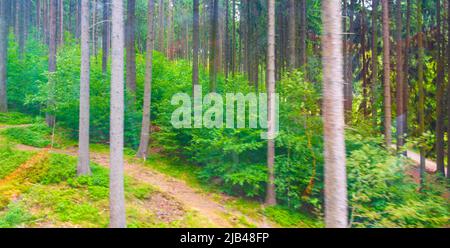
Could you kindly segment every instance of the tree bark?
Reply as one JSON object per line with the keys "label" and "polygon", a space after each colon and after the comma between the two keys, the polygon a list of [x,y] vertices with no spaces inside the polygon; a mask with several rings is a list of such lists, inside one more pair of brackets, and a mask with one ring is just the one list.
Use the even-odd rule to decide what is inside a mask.
{"label": "tree bark", "polygon": [[[422,0],[417,0],[417,19],[418,41],[418,89],[419,99],[418,108],[419,128],[418,133],[421,137],[423,134],[425,129],[425,125],[424,100],[425,102],[424,95],[425,92],[424,89],[424,55],[423,26]],[[419,144],[420,146],[420,165],[419,169],[420,173],[420,182],[422,188],[425,182],[425,150],[423,144]]]}
{"label": "tree bark", "polygon": [[289,10],[288,19],[288,66],[290,70],[291,70],[295,69],[296,61],[296,23],[295,0],[288,0],[288,12]]}
{"label": "tree bark", "polygon": [[159,50],[162,53],[166,52],[165,51],[165,46],[164,42],[165,34],[164,29],[165,31],[164,22],[164,0],[160,0],[159,3],[159,14],[158,12],[159,18],[159,26],[158,24],[159,32],[159,38],[158,36],[159,42],[158,40]]}
{"label": "tree bark", "polygon": [[372,0],[372,66],[371,99],[371,108],[373,127],[376,128],[377,126],[377,111],[376,106],[377,93],[376,91],[378,83],[378,30],[377,26],[378,12],[378,0]]}
{"label": "tree bark", "polygon": [[300,33],[299,48],[300,46],[299,53],[300,61],[299,65],[300,67],[304,67],[305,66],[307,62],[306,51],[307,28],[307,17],[306,4],[306,0],[300,0]]}
{"label": "tree bark", "polygon": [[344,128],[343,83],[343,67],[342,36],[341,7],[341,0],[329,0],[323,2],[322,5],[324,32],[322,39],[323,49],[323,89],[324,87],[323,102],[324,134],[325,158],[325,218],[326,226],[330,228],[343,228],[347,227],[347,190]]}
{"label": "tree bark", "polygon": [[199,84],[199,0],[193,0],[193,69],[192,76],[193,91],[192,96],[195,97],[195,96],[194,90],[195,86]]}
{"label": "tree bark", "polygon": [[[49,49],[48,70],[50,75],[49,82],[49,92],[48,107],[51,111],[54,106],[54,93],[55,83],[53,78],[52,80],[52,74],[56,73],[56,64],[57,42],[56,35],[57,31],[56,18],[56,14],[57,0],[50,0],[49,11]],[[46,116],[46,121],[49,127],[54,127],[56,119],[54,115],[47,113]]]}
{"label": "tree bark", "polygon": [[403,28],[402,21],[402,6],[401,1],[398,1],[396,8],[396,25],[397,29],[396,34],[396,45],[397,61],[396,90],[397,117],[397,151],[401,152],[405,143],[404,131],[403,131],[405,119],[404,110],[404,94],[403,96],[404,90],[404,75],[403,68],[404,70],[403,53],[403,45],[402,32]]}
{"label": "tree bark", "polygon": [[231,53],[231,57],[232,55],[231,62],[231,67],[232,75],[233,79],[235,77],[236,67],[236,47],[237,43],[236,38],[236,0],[233,0],[232,3],[232,34]]}
{"label": "tree bark", "polygon": [[167,51],[167,55],[169,59],[174,59],[174,53],[175,49],[174,38],[173,19],[173,0],[169,0],[168,4],[168,8],[167,27],[167,34],[168,38]]}
{"label": "tree bark", "polygon": [[[447,31],[448,35],[447,52],[447,59],[448,65],[447,63],[448,68],[447,68],[449,73],[450,71],[450,4],[447,4],[448,11],[447,16]],[[450,79],[447,85],[447,116],[448,120],[447,125],[447,137],[450,137]],[[450,179],[450,172],[449,174],[450,168],[450,138],[448,138],[447,141],[447,157],[447,179]]]}
{"label": "tree bark", "polygon": [[102,70],[103,74],[107,73],[108,64],[108,60],[110,52],[110,29],[111,25],[110,14],[110,0],[103,0],[103,24],[102,45],[102,50],[103,48],[102,57]]}
{"label": "tree bark", "polygon": [[146,159],[148,155],[148,149],[150,132],[151,120],[151,93],[152,81],[153,55],[154,35],[153,31],[154,5],[154,0],[148,0],[148,29],[146,49],[147,49],[146,58],[146,72],[144,90],[143,116],[140,142],[137,157]]}
{"label": "tree bark", "polygon": [[59,43],[58,41],[60,47],[61,46],[64,44],[64,1],[62,0],[60,0],[59,5]]}
{"label": "tree bark", "polygon": [[367,28],[366,23],[366,15],[364,2],[361,2],[362,7],[360,20],[361,26],[361,50],[362,72],[362,89],[363,95],[362,93],[363,98],[361,103],[363,111],[363,116],[366,117],[368,116],[367,106],[368,100],[367,102],[368,88],[368,76],[367,78],[368,70],[366,60],[366,48],[367,44],[366,39]]}
{"label": "tree bark", "polygon": [[80,86],[80,105],[79,128],[79,154],[77,170],[78,175],[90,175],[89,158],[89,139],[90,107],[90,62],[89,39],[89,0],[82,0],[81,13],[81,63]]}
{"label": "tree bark", "polygon": [[346,61],[346,70],[345,72],[346,76],[346,80],[344,86],[344,103],[345,119],[346,123],[351,123],[352,121],[353,94],[353,55],[354,45],[355,20],[354,22],[355,16],[356,0],[351,0],[349,8],[350,28],[349,26],[350,33],[349,38],[350,44],[348,48]]}
{"label": "tree bark", "polygon": [[275,142],[274,138],[275,128],[275,112],[276,105],[275,98],[275,0],[268,0],[268,32],[267,65],[267,77],[268,113],[268,144],[267,157],[268,175],[268,179],[266,197],[266,205],[271,206],[277,205],[276,204],[275,175],[274,176],[275,154]]}
{"label": "tree bark", "polygon": [[437,44],[438,48],[437,55],[437,89],[436,110],[437,114],[436,131],[436,152],[437,158],[436,162],[437,166],[437,171],[441,176],[445,176],[444,147],[445,149],[444,140],[444,124],[445,118],[443,108],[443,100],[445,91],[444,84],[444,49],[442,32],[441,23],[441,0],[436,0],[437,31]]}
{"label": "tree bark", "polygon": [[219,5],[219,0],[211,0],[211,9],[210,20],[211,24],[210,39],[210,59],[209,63],[210,63],[209,67],[210,73],[209,71],[210,81],[210,92],[216,92],[217,82],[217,76],[219,61],[218,51],[219,41],[218,37]]}
{"label": "tree bark", "polygon": [[7,11],[7,6],[6,1],[1,1],[0,4],[0,112],[8,112],[7,95],[7,62],[8,34]]}
{"label": "tree bark", "polygon": [[391,145],[392,136],[391,131],[391,124],[392,120],[391,111],[391,100],[390,77],[390,38],[389,21],[390,23],[389,14],[389,0],[382,0],[383,24],[383,53],[384,75],[384,131],[386,147],[389,149]]}
{"label": "tree bark", "polygon": [[134,102],[136,91],[136,61],[135,38],[135,18],[136,0],[128,0],[127,11],[127,17],[126,30],[127,34],[126,41],[126,56],[127,54],[126,63],[126,76],[127,90],[132,96],[133,102]]}
{"label": "tree bark", "polygon": [[115,228],[126,228],[126,221],[124,189],[124,159],[123,155],[124,139],[124,50],[124,45],[123,0],[112,0],[112,45],[111,49],[112,53],[111,74],[111,99],[110,132],[110,220],[110,227]]}

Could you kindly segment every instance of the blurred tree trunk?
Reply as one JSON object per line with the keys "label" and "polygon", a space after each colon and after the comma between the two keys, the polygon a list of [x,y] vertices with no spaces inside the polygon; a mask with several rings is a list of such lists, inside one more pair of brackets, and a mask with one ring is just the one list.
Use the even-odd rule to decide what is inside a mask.
{"label": "blurred tree trunk", "polygon": [[372,0],[372,66],[371,99],[371,107],[373,126],[375,128],[377,128],[377,111],[376,107],[377,91],[376,93],[378,82],[378,30],[377,26],[378,20],[378,0]]}
{"label": "blurred tree trunk", "polygon": [[8,34],[7,5],[6,1],[1,1],[0,4],[0,112],[8,112],[7,95],[7,62]]}
{"label": "blurred tree trunk", "polygon": [[444,131],[445,119],[443,107],[444,106],[443,101],[445,91],[444,84],[444,62],[444,48],[442,31],[441,10],[441,0],[436,0],[437,31],[437,71],[437,89],[436,110],[437,114],[436,131],[436,152],[437,158],[436,162],[437,166],[437,171],[441,176],[445,176],[444,147],[445,149],[444,140]]}
{"label": "blurred tree trunk", "polygon": [[141,132],[140,143],[137,155],[137,157],[146,159],[148,155],[148,148],[150,136],[151,128],[151,103],[152,75],[153,61],[154,31],[153,27],[154,9],[154,0],[148,0],[148,17],[147,24],[148,28],[146,48],[146,72],[144,90],[143,115]]}
{"label": "blurred tree trunk", "polygon": [[194,87],[199,84],[199,0],[193,0],[193,70],[192,74],[193,78],[193,86],[192,90],[193,90],[192,96],[194,97],[195,95],[194,91]]}
{"label": "blurred tree trunk", "polygon": [[167,27],[168,40],[167,49],[167,55],[169,59],[174,59],[174,55],[175,47],[174,40],[173,13],[174,4],[173,6],[173,0],[169,0],[168,4],[168,8]]}
{"label": "blurred tree trunk", "polygon": [[[306,64],[307,60],[306,53],[307,53],[306,49],[307,29],[307,17],[306,4],[306,0],[300,0],[300,30],[299,49],[299,55],[300,59],[299,66],[303,68]],[[303,71],[306,72],[306,70]]]}
{"label": "blurred tree trunk", "polygon": [[[419,98],[418,109],[419,127],[418,133],[421,137],[424,133],[425,129],[425,123],[424,100],[425,102],[424,95],[425,94],[424,87],[424,52],[423,29],[423,17],[422,0],[417,0],[417,19],[418,41],[418,92]],[[425,161],[426,163],[424,144],[419,144],[420,148],[420,179],[421,189],[424,185],[425,181]]]}
{"label": "blurred tree trunk", "polygon": [[322,3],[324,32],[322,40],[323,48],[323,107],[324,129],[325,163],[325,218],[326,226],[330,228],[343,228],[347,227],[347,190],[344,128],[343,83],[343,64],[342,41],[341,0],[329,0]]}
{"label": "blurred tree trunk", "polygon": [[102,45],[102,50],[103,48],[102,57],[102,71],[105,75],[107,72],[108,64],[108,60],[110,52],[110,26],[111,28],[110,19],[110,0],[103,0],[103,24]]}
{"label": "blurred tree trunk", "polygon": [[275,122],[276,118],[275,113],[276,104],[275,93],[275,0],[268,0],[268,30],[267,67],[267,83],[268,105],[267,113],[268,121],[268,146],[267,155],[268,177],[266,201],[266,205],[271,206],[276,205],[276,201],[275,178],[274,174],[275,154],[275,142],[274,138],[275,128],[276,123]]}
{"label": "blurred tree trunk", "polygon": [[164,29],[165,31],[164,22],[164,0],[160,0],[159,3],[159,13],[158,11],[159,18],[159,22],[158,26],[159,30],[158,40],[159,50],[161,53],[165,53],[165,46],[164,42],[165,34]]}
{"label": "blurred tree trunk", "polygon": [[123,155],[124,139],[124,25],[123,20],[124,16],[123,9],[123,0],[112,0],[112,31],[111,50],[112,54],[111,71],[111,94],[110,133],[110,223],[110,227],[115,228],[126,228],[125,200],[124,193],[124,159]]}
{"label": "blurred tree trunk", "polygon": [[403,40],[402,33],[403,29],[402,20],[402,4],[399,0],[396,7],[396,43],[397,62],[396,67],[397,67],[396,84],[396,90],[397,118],[396,122],[397,128],[397,151],[400,152],[405,144],[405,140],[403,128],[404,128],[405,117],[404,112],[404,85],[404,75],[403,68],[404,70],[403,53]]}
{"label": "blurred tree trunk", "polygon": [[[403,130],[405,139],[407,138],[408,134],[408,118],[409,96],[409,66],[410,68],[409,62],[410,46],[411,40],[410,36],[411,32],[411,0],[407,0],[406,23],[406,27],[404,55],[404,65],[405,63],[404,70],[405,76],[404,80],[403,89],[404,101],[403,105],[404,111],[404,121],[405,119]],[[405,150],[404,155],[407,155],[407,152]]]}
{"label": "blurred tree trunk", "polygon": [[355,28],[355,14],[356,0],[351,0],[349,8],[349,17],[350,21],[349,24],[349,42],[346,61],[346,71],[344,72],[346,75],[346,80],[344,84],[344,103],[345,119],[346,123],[351,123],[352,119],[353,94],[353,58],[355,35],[354,36]]}
{"label": "blurred tree trunk", "polygon": [[127,11],[126,36],[125,41],[126,39],[126,84],[128,93],[130,93],[132,98],[132,106],[135,102],[136,86],[136,61],[135,38],[135,32],[136,28],[135,23],[135,18],[136,0],[128,0],[127,5]]}
{"label": "blurred tree trunk", "polygon": [[210,88],[210,92],[216,92],[217,82],[217,76],[219,61],[218,51],[219,41],[218,37],[219,7],[219,0],[211,0],[211,7],[210,20],[211,24],[210,35],[210,56],[209,60],[210,66],[209,64]]}
{"label": "blurred tree trunk", "polygon": [[386,147],[389,149],[391,145],[391,141],[392,137],[391,132],[391,119],[392,121],[391,112],[391,100],[390,77],[390,28],[389,23],[390,25],[389,12],[389,0],[382,0],[383,24],[383,53],[384,75],[384,131]]}
{"label": "blurred tree trunk", "polygon": [[60,0],[59,5],[59,46],[62,46],[64,43],[64,1],[62,0]]}
{"label": "blurred tree trunk", "polygon": [[288,0],[288,66],[290,70],[291,70],[295,69],[296,61],[296,21],[295,0]]}
{"label": "blurred tree trunk", "polygon": [[81,63],[80,86],[80,104],[79,127],[79,154],[77,170],[78,175],[90,175],[89,158],[89,139],[90,107],[90,73],[89,28],[89,0],[82,0],[81,13]]}
{"label": "blurred tree trunk", "polygon": [[[49,11],[49,56],[48,63],[49,79],[48,84],[49,82],[49,88],[48,107],[52,112],[54,105],[54,93],[55,83],[52,77],[56,70],[56,62],[57,44],[56,35],[57,31],[56,18],[57,4],[57,0],[50,0]],[[47,113],[46,118],[47,126],[54,127],[56,119],[53,114]]]}

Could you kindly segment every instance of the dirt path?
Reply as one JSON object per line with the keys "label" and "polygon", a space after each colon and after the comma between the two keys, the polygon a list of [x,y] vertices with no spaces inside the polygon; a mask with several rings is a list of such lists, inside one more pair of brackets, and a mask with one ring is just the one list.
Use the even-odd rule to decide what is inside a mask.
{"label": "dirt path", "polygon": [[[189,209],[196,211],[202,216],[208,219],[214,227],[230,228],[231,227],[242,226],[242,220],[253,226],[263,228],[277,226],[272,223],[268,223],[265,219],[261,220],[257,220],[251,219],[238,211],[229,209],[212,197],[212,196],[188,186],[184,181],[165,175],[139,163],[126,161],[125,164],[125,170],[127,174],[139,181],[150,184],[179,202]],[[109,167],[109,155],[104,153],[91,153],[91,161],[103,166]],[[65,150],[55,149],[50,150],[50,152],[72,156],[77,156],[77,151],[75,148],[63,149]],[[40,152],[42,149],[19,144],[15,147],[20,150]],[[226,199],[220,199],[221,201]]]}

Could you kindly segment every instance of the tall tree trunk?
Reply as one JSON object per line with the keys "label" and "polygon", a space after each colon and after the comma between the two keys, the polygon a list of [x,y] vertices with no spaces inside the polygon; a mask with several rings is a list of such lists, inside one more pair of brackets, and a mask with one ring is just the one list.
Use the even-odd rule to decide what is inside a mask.
{"label": "tall tree trunk", "polygon": [[126,61],[126,80],[127,90],[132,96],[132,102],[134,103],[135,96],[136,92],[136,62],[135,39],[135,18],[136,0],[128,0],[127,11],[127,19],[126,30],[127,34],[126,41],[126,56],[127,54]]}
{"label": "tall tree trunk", "polygon": [[40,39],[41,27],[41,2],[40,0],[36,0],[36,38],[39,39]]}
{"label": "tall tree trunk", "polygon": [[300,61],[299,65],[300,67],[304,67],[305,66],[307,61],[306,54],[306,49],[307,29],[307,18],[306,13],[307,15],[306,8],[306,0],[300,0],[300,27],[299,52]]}
{"label": "tall tree trunk", "polygon": [[392,118],[391,113],[391,100],[390,77],[390,34],[389,25],[390,21],[389,16],[389,0],[382,0],[383,24],[383,53],[384,75],[384,131],[386,147],[389,149],[391,145],[392,136],[391,131],[391,122]]}
{"label": "tall tree trunk", "polygon": [[158,26],[159,30],[159,37],[158,35],[159,42],[158,40],[159,50],[162,53],[166,52],[165,51],[165,47],[164,40],[165,36],[164,17],[164,0],[160,0],[159,3],[159,14],[158,12],[159,18],[159,22]]}
{"label": "tall tree trunk", "polygon": [[295,0],[288,0],[288,8],[289,12],[288,17],[288,65],[290,70],[291,70],[295,69],[296,61],[296,23]]}
{"label": "tall tree trunk", "polygon": [[148,155],[148,150],[149,140],[151,121],[151,96],[152,76],[153,60],[154,32],[153,28],[154,8],[154,0],[148,0],[148,29],[146,49],[147,50],[146,57],[146,72],[144,90],[143,116],[140,142],[137,157],[146,159]]}
{"label": "tall tree trunk", "polygon": [[378,30],[377,26],[378,12],[378,0],[372,0],[372,71],[371,94],[371,107],[373,127],[376,128],[377,126],[377,112],[376,105],[377,93],[376,91],[378,83]]}
{"label": "tall tree trunk", "polygon": [[[447,52],[448,71],[450,74],[450,4],[447,4],[448,11],[447,16],[447,31],[448,35]],[[447,125],[447,137],[450,137],[450,79],[447,85],[447,116],[448,120]],[[450,172],[449,174],[450,168],[450,138],[448,138],[447,141],[447,179],[450,179]]]}
{"label": "tall tree trunk", "polygon": [[167,27],[167,34],[168,38],[167,51],[167,55],[169,59],[174,59],[175,46],[174,41],[174,37],[173,18],[173,8],[174,8],[173,4],[173,0],[169,0],[168,4],[168,8]]}
{"label": "tall tree trunk", "polygon": [[25,31],[24,33],[25,25],[25,20],[24,9],[25,5],[24,4],[24,0],[17,0],[16,3],[16,29],[17,27],[16,34],[16,39],[18,40],[19,48],[19,59],[23,59],[25,47]]}
{"label": "tall tree trunk", "polygon": [[345,75],[346,73],[346,80],[344,86],[344,103],[345,119],[346,123],[351,123],[352,119],[353,95],[353,58],[355,35],[354,36],[355,28],[355,16],[356,0],[351,0],[349,8],[350,27],[349,44],[347,56],[346,68]]}
{"label": "tall tree trunk", "polygon": [[437,171],[441,176],[445,176],[444,147],[445,149],[444,140],[444,125],[445,117],[443,107],[443,100],[445,91],[444,84],[444,48],[442,32],[441,23],[441,0],[436,0],[437,32],[437,44],[438,48],[437,55],[437,96],[436,103],[437,105],[436,110],[437,114],[436,131],[436,152],[437,158],[436,162],[437,166]]}
{"label": "tall tree trunk", "polygon": [[92,3],[92,41],[92,48],[93,54],[96,58],[97,52],[97,28],[96,30],[97,24],[96,26],[97,18],[97,0],[93,0]]}
{"label": "tall tree trunk", "polygon": [[[404,100],[403,106],[404,110],[404,120],[405,120],[403,128],[403,134],[406,140],[408,133],[408,117],[409,95],[409,58],[411,38],[410,39],[411,27],[411,0],[407,0],[406,23],[406,27],[404,55],[404,64],[405,64],[404,68],[405,76],[403,85],[403,89],[404,93],[403,92]],[[407,152],[405,150],[404,155],[407,155]]]}
{"label": "tall tree trunk", "polygon": [[[49,53],[48,66],[48,70],[50,74],[49,82],[49,92],[48,107],[51,111],[54,106],[54,94],[55,82],[52,76],[56,71],[56,60],[57,44],[56,35],[57,31],[56,18],[57,0],[50,0],[49,11]],[[46,121],[49,127],[54,127],[56,119],[54,115],[47,113],[46,116]]]}
{"label": "tall tree trunk", "polygon": [[368,88],[367,90],[368,82],[367,84],[368,78],[367,76],[368,72],[366,60],[366,48],[367,44],[366,39],[367,28],[366,23],[366,17],[365,6],[364,1],[361,2],[362,8],[360,20],[361,26],[361,49],[362,71],[362,85],[363,97],[362,102],[363,116],[366,117],[368,116],[367,105],[368,100],[367,102]]}
{"label": "tall tree trunk", "polygon": [[267,65],[267,77],[268,113],[268,146],[267,155],[268,177],[266,201],[266,205],[271,206],[276,205],[276,197],[274,168],[275,160],[275,141],[274,139],[276,122],[275,124],[276,117],[275,84],[275,0],[268,0],[268,32]]}
{"label": "tall tree trunk", "polygon": [[102,57],[102,71],[105,75],[107,72],[108,61],[110,50],[109,52],[110,46],[110,26],[111,28],[110,21],[110,0],[103,0],[103,24],[102,45],[102,50],[103,48]]}
{"label": "tall tree trunk", "polygon": [[231,57],[232,55],[231,62],[231,67],[232,75],[233,79],[235,77],[236,67],[236,44],[237,46],[236,37],[236,0],[232,0],[232,34],[231,53]]}
{"label": "tall tree trunk", "polygon": [[8,112],[7,95],[7,62],[8,34],[7,11],[7,6],[6,1],[1,1],[0,4],[0,112]]}
{"label": "tall tree trunk", "polygon": [[322,5],[324,32],[322,40],[323,48],[323,89],[324,87],[323,100],[324,134],[325,158],[325,218],[326,226],[330,228],[343,228],[347,227],[347,190],[344,127],[343,84],[343,64],[342,41],[341,0],[329,0],[323,2]]}
{"label": "tall tree trunk", "polygon": [[401,152],[405,143],[404,131],[403,131],[405,119],[404,110],[404,94],[404,86],[403,88],[404,80],[404,75],[403,68],[404,70],[403,53],[403,46],[402,33],[403,29],[402,20],[402,2],[398,0],[396,8],[396,25],[397,29],[396,34],[396,41],[397,65],[396,82],[397,80],[396,89],[396,93],[397,115],[397,151]]}
{"label": "tall tree trunk", "polygon": [[230,44],[229,25],[229,8],[230,4],[229,0],[226,0],[224,1],[225,5],[225,22],[224,33],[225,37],[224,42],[225,43],[224,48],[225,55],[224,58],[224,69],[225,77],[228,78],[230,67]]}
{"label": "tall tree trunk", "polygon": [[[419,127],[418,134],[423,135],[425,128],[424,97],[424,56],[423,23],[422,0],[417,0],[417,19],[418,41],[418,82],[419,100],[418,107]],[[420,146],[420,179],[421,187],[423,187],[425,182],[425,150],[423,144],[419,144]]]}
{"label": "tall tree trunk", "polygon": [[193,70],[192,74],[193,78],[192,80],[193,86],[193,91],[192,96],[195,97],[195,92],[194,90],[195,86],[199,84],[199,0],[193,0]]}
{"label": "tall tree trunk", "polygon": [[211,9],[210,20],[211,24],[210,41],[210,69],[209,67],[210,73],[209,72],[210,80],[210,92],[215,92],[217,85],[217,76],[219,60],[218,51],[219,41],[218,37],[219,7],[219,0],[211,0]]}
{"label": "tall tree trunk", "polygon": [[124,25],[123,20],[124,16],[123,9],[123,0],[112,0],[112,45],[111,50],[112,54],[111,71],[111,103],[110,128],[110,227],[115,228],[126,228],[125,200],[124,193],[124,159],[123,155],[124,139],[124,50]]}
{"label": "tall tree trunk", "polygon": [[64,44],[64,1],[62,0],[60,0],[59,5],[59,42],[58,42],[60,46]]}
{"label": "tall tree trunk", "polygon": [[89,159],[89,138],[90,106],[90,62],[89,39],[89,0],[82,0],[81,13],[81,62],[80,89],[80,105],[79,128],[79,154],[77,170],[77,175],[86,175],[90,174]]}

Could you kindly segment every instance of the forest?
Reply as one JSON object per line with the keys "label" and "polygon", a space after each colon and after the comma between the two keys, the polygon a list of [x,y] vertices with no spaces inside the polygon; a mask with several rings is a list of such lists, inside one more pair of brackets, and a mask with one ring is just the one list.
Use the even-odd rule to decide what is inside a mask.
{"label": "forest", "polygon": [[0,0],[0,228],[109,228],[247,227],[251,228],[449,228],[450,222],[448,164],[450,160],[450,0],[54,0]]}

